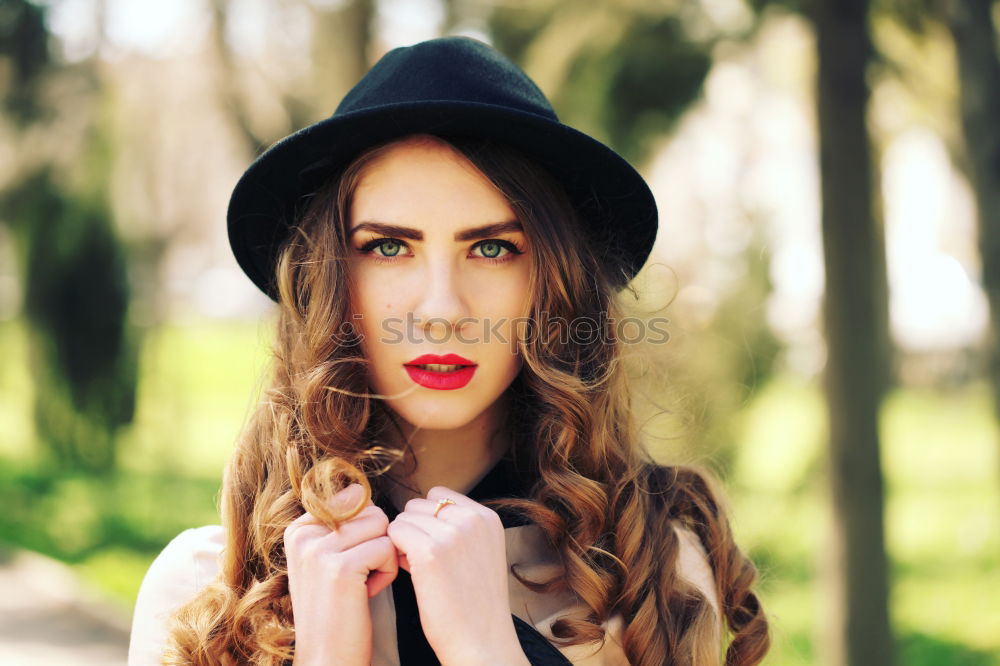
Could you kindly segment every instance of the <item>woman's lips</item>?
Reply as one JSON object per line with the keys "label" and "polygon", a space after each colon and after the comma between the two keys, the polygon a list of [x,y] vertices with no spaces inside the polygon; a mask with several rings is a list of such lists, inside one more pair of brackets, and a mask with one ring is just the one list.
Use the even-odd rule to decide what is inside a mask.
{"label": "woman's lips", "polygon": [[[461,388],[469,383],[477,367],[475,363],[456,354],[449,353],[444,355],[424,354],[404,364],[405,369],[413,381],[425,387],[440,390],[451,390]],[[443,371],[439,368],[431,369],[423,366],[430,366],[460,366],[455,369]]]}
{"label": "woman's lips", "polygon": [[455,365],[475,366],[476,364],[472,361],[453,353],[449,353],[444,355],[430,354],[424,354],[406,363],[405,365],[419,365],[432,364]]}

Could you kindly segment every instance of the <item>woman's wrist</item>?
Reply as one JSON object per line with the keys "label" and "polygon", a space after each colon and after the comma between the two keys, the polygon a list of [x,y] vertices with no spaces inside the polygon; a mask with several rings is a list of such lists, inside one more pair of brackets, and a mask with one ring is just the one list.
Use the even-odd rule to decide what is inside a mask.
{"label": "woman's wrist", "polygon": [[521,647],[515,635],[514,641],[512,645],[508,645],[505,650],[499,651],[491,651],[491,653],[484,661],[480,662],[484,666],[530,666],[530,662]]}
{"label": "woman's wrist", "polygon": [[441,658],[442,666],[530,666],[530,662],[524,652],[511,621],[511,630],[509,636],[500,640],[494,638],[479,640],[474,644],[455,651],[458,656]]}
{"label": "woman's wrist", "polygon": [[442,661],[442,666],[531,666],[529,661],[519,644],[501,649],[485,647],[481,653],[474,657],[463,657],[459,659]]}

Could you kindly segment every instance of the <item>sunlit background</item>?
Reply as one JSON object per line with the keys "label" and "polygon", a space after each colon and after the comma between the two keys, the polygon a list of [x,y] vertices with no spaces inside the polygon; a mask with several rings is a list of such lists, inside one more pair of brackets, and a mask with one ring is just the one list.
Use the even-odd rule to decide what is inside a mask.
{"label": "sunlit background", "polygon": [[[614,146],[645,174],[660,206],[660,235],[646,268],[636,281],[651,312],[670,317],[671,340],[657,353],[664,370],[636,382],[647,412],[646,433],[660,460],[706,463],[725,480],[736,539],[760,567],[760,596],[772,624],[773,646],[767,664],[832,663],[830,547],[831,511],[825,457],[828,419],[821,382],[827,357],[823,320],[824,271],[816,110],[816,38],[812,22],[791,2],[727,0],[496,0],[55,0],[0,2],[0,424],[0,581],[38,578],[67,627],[79,619],[75,658],[123,664],[127,622],[142,575],[160,548],[183,528],[218,522],[215,501],[224,464],[263,380],[274,307],[241,272],[229,250],[224,217],[232,187],[255,155],[288,133],[330,115],[347,89],[388,49],[445,34],[464,34],[492,43],[518,62],[549,96],[562,119]],[[875,175],[875,227],[884,231],[887,321],[894,378],[879,413],[891,619],[899,664],[1000,664],[1000,441],[989,374],[990,314],[976,229],[998,215],[978,213],[961,113],[955,45],[936,4],[875,1],[868,16],[876,56],[869,68],[868,129]],[[0,603],[0,663],[68,663],[51,631],[27,629],[24,599]]]}

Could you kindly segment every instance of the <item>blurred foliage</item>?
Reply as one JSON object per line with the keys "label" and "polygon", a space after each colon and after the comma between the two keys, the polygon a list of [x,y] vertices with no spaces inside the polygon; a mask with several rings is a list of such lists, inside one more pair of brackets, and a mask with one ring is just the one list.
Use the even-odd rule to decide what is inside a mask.
{"label": "blurred foliage", "polygon": [[[606,130],[609,142],[635,163],[644,163],[657,143],[654,139],[666,134],[700,92],[711,63],[706,46],[687,39],[677,16],[664,15],[653,17],[633,17],[621,44],[608,53],[590,50],[581,55],[570,71],[569,80],[575,82],[595,82],[593,86],[565,86],[555,103],[568,110],[568,119],[572,125],[574,113],[592,109]],[[596,105],[592,102],[596,99],[606,103]]]}
{"label": "blurred foliage", "polygon": [[663,369],[653,381],[643,380],[642,391],[659,403],[652,412],[640,405],[644,417],[654,419],[647,429],[651,435],[648,444],[657,457],[665,461],[693,461],[709,466],[727,481],[733,473],[734,458],[738,456],[739,414],[749,406],[775,374],[784,346],[766,323],[766,303],[770,290],[770,254],[759,238],[752,238],[743,252],[731,260],[742,267],[744,277],[719,300],[709,313],[700,313],[676,303],[670,309],[670,343],[645,354]]}
{"label": "blurred foliage", "polygon": [[24,314],[31,327],[31,355],[36,397],[34,411],[39,442],[45,445],[53,464],[96,472],[107,472],[115,466],[117,430],[133,419],[137,367],[137,340],[126,319],[129,297],[125,251],[116,236],[105,200],[73,195],[57,185],[50,169],[45,168],[8,189],[0,200],[0,216],[11,224],[20,249],[25,284]]}
{"label": "blurred foliage", "polygon": [[7,79],[0,88],[3,92],[2,101],[4,111],[17,124],[22,126],[37,119],[46,110],[37,102],[38,86],[44,74],[52,65],[49,47],[49,37],[45,24],[45,8],[25,0],[4,0],[0,5],[0,60],[6,67],[6,73],[0,68],[0,82],[5,74]]}
{"label": "blurred foliage", "polygon": [[[693,40],[684,28],[677,6],[667,2],[662,9],[635,9],[624,3],[603,3],[598,8],[564,0],[545,3],[515,3],[499,5],[491,14],[490,25],[495,46],[541,81],[562,121],[602,139],[632,162],[640,164],[647,159],[658,138],[668,131],[699,94],[710,65],[711,40]],[[547,60],[558,61],[568,59],[558,77],[539,76],[534,63]]]}
{"label": "blurred foliage", "polygon": [[801,13],[811,10],[815,0],[746,0],[747,4],[751,7],[755,14],[760,15],[770,8],[782,9],[787,11]]}
{"label": "blurred foliage", "polygon": [[[716,460],[723,475],[729,477],[735,448],[732,444],[736,438],[733,423],[733,416],[748,405],[773,375],[779,355],[784,347],[766,322],[766,302],[771,291],[770,274],[770,256],[763,242],[754,238],[748,245],[741,258],[746,267],[746,276],[738,289],[734,289],[724,296],[717,309],[712,325],[714,329],[725,332],[724,345],[702,345],[699,340],[699,353],[691,353],[692,357],[712,358],[716,369],[713,383],[703,383],[704,376],[696,376],[686,390],[695,390],[699,385],[705,393],[703,400],[708,407],[704,414],[704,433],[699,443],[704,450],[717,450]],[[728,387],[729,402],[721,402],[712,398],[722,395],[722,387]]]}
{"label": "blurred foliage", "polygon": [[[115,467],[118,431],[132,420],[134,409],[138,336],[127,320],[130,297],[126,251],[115,230],[108,195],[108,175],[114,147],[99,119],[85,130],[79,150],[69,169],[57,167],[58,156],[34,156],[26,173],[18,173],[0,194],[0,221],[11,228],[20,264],[23,313],[31,328],[31,365],[35,386],[34,423],[46,464],[105,475]],[[44,7],[26,1],[6,2],[0,8],[0,58],[14,78],[4,86],[6,115],[18,126],[46,127],[53,119],[55,109],[47,109],[40,91],[44,82],[58,73],[51,59]],[[100,103],[78,99],[77,105]],[[76,114],[93,109],[73,108]]]}
{"label": "blurred foliage", "polygon": [[949,4],[956,0],[874,0],[873,7],[875,11],[882,12],[891,15],[907,28],[917,34],[926,35],[935,23],[939,23],[946,20]]}
{"label": "blurred foliage", "polygon": [[[219,487],[216,480],[139,473],[132,470],[97,481],[92,476],[70,471],[60,472],[36,466],[22,466],[16,461],[6,461],[0,468],[0,501],[6,509],[0,517],[0,539],[73,563],[79,563],[108,548],[118,547],[141,553],[156,554],[168,540],[193,524],[205,524],[219,522],[213,501]],[[162,511],[164,500],[168,500],[172,511]]]}

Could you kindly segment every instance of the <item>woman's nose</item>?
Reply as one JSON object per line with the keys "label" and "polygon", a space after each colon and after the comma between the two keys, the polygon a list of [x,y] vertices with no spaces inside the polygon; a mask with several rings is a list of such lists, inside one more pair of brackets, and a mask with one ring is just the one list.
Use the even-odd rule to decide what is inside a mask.
{"label": "woman's nose", "polygon": [[455,332],[455,328],[462,325],[462,319],[470,316],[462,287],[460,274],[449,262],[439,261],[428,265],[423,277],[424,283],[418,286],[419,298],[414,315],[416,324],[430,342],[445,342]]}

